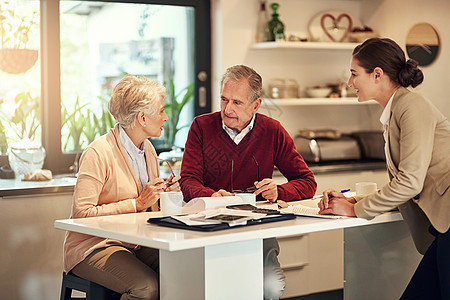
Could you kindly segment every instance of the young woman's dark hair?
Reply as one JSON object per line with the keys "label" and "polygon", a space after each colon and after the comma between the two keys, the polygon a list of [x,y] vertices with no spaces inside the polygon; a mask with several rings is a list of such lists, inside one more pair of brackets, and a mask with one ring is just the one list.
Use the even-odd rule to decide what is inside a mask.
{"label": "young woman's dark hair", "polygon": [[358,61],[360,66],[364,68],[368,73],[372,73],[376,67],[380,67],[383,71],[394,82],[404,87],[410,86],[415,87],[422,83],[424,77],[422,71],[418,68],[418,64],[414,59],[409,59],[406,61],[404,52],[397,43],[390,39],[386,38],[372,38],[367,40],[354,48],[353,55]]}

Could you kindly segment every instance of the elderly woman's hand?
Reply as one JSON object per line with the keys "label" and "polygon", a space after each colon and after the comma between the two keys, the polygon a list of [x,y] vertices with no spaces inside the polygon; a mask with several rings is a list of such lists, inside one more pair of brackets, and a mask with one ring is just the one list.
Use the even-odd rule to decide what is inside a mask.
{"label": "elderly woman's hand", "polygon": [[140,194],[136,199],[136,210],[141,211],[145,210],[157,202],[160,197],[160,193],[165,191],[166,186],[164,183],[163,179],[159,178],[155,178],[147,183]]}
{"label": "elderly woman's hand", "polygon": [[179,181],[181,178],[181,176],[180,175],[174,176],[173,174],[167,179],[166,184],[166,186],[165,191],[169,192],[170,191],[178,192],[182,189],[180,189]]}

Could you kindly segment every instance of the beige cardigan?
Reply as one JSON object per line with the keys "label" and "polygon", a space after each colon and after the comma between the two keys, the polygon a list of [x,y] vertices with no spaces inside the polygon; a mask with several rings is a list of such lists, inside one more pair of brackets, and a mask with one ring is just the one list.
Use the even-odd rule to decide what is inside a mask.
{"label": "beige cardigan", "polygon": [[387,145],[390,155],[386,158],[391,160],[392,164],[396,169],[397,176],[393,177],[390,182],[376,193],[356,198],[355,212],[358,217],[369,219],[379,214],[393,209],[405,203],[411,198],[423,210],[433,226],[442,234],[449,230],[450,222],[450,121],[440,113],[436,107],[418,94],[412,92],[405,88],[400,88],[394,97],[391,109]]}
{"label": "beige cardigan", "polygon": [[[131,199],[135,199],[141,192],[140,185],[130,165],[126,152],[119,139],[119,129],[117,124],[110,132],[99,138],[86,148],[81,156],[79,173],[74,193],[71,218],[80,218],[128,213],[135,213],[135,208]],[[73,232],[67,232],[64,244],[64,268],[66,273],[87,257],[93,250],[111,245],[123,245],[128,248],[132,249],[138,246],[127,244],[114,240],[101,238]],[[159,166],[155,151],[150,142],[145,140],[145,151],[149,180],[159,177]],[[157,203],[151,210],[157,209]]]}

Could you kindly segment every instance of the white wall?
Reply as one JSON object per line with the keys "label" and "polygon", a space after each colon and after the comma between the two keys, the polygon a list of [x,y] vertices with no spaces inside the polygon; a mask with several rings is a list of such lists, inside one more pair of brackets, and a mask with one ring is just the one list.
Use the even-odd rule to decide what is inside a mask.
{"label": "white wall", "polygon": [[[254,68],[262,75],[265,89],[273,78],[294,78],[299,83],[302,95],[306,86],[330,83],[349,75],[349,69],[351,50],[301,50],[297,49],[281,50],[253,50],[249,48],[254,39],[259,4],[258,0],[245,1],[233,0],[213,0],[213,110],[219,110],[220,76],[227,67],[237,64],[245,64]],[[448,118],[450,114],[450,104],[446,99],[446,91],[444,87],[450,83],[450,53],[444,49],[450,44],[446,40],[450,33],[443,30],[449,27],[450,2],[446,0],[423,1],[417,0],[362,0],[358,1],[340,0],[325,0],[321,1],[305,0],[278,0],[280,18],[285,24],[286,32],[308,32],[308,24],[315,15],[324,11],[335,10],[348,12],[355,18],[359,18],[363,24],[369,25],[383,36],[393,38],[404,48],[407,32],[415,24],[421,22],[430,22],[441,35],[442,49],[437,59],[431,66],[423,68],[425,79],[424,83],[415,89],[431,100]],[[331,106],[327,107],[311,106],[292,107],[269,111],[262,111],[281,121],[288,131],[293,134],[300,128],[333,128],[345,131],[372,129],[381,129],[378,119],[382,110],[377,104],[369,106]]]}
{"label": "white wall", "polygon": [[375,25],[381,35],[392,38],[404,47],[407,34],[414,24],[425,22],[431,24],[436,30],[440,36],[441,46],[440,52],[436,60],[429,66],[422,67],[425,77],[423,84],[416,88],[416,90],[432,101],[441,111],[448,118],[450,118],[450,101],[448,101],[448,87],[450,83],[450,51],[448,51],[450,44],[450,17],[450,1],[446,0],[434,0],[430,1],[416,0],[393,0],[375,1],[365,0],[362,16],[367,23]]}

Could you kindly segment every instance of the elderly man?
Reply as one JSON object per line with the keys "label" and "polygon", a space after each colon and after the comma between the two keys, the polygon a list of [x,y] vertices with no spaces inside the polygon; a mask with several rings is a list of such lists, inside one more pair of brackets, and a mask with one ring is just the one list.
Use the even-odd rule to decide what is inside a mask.
{"label": "elderly man", "polygon": [[[257,112],[261,105],[262,77],[251,68],[243,65],[237,65],[227,69],[222,78],[221,85],[221,111],[196,117],[191,125],[186,143],[181,170],[181,186],[185,201],[197,197],[228,196],[238,191],[246,191],[255,193],[258,200],[265,199],[271,202],[281,199],[287,201],[313,197],[317,187],[314,176],[295,147],[293,140],[279,122]],[[264,299],[278,299],[284,291],[284,277],[277,258],[279,247],[276,239],[266,239],[264,243]],[[271,177],[275,165],[287,179],[287,183],[277,185]]]}

